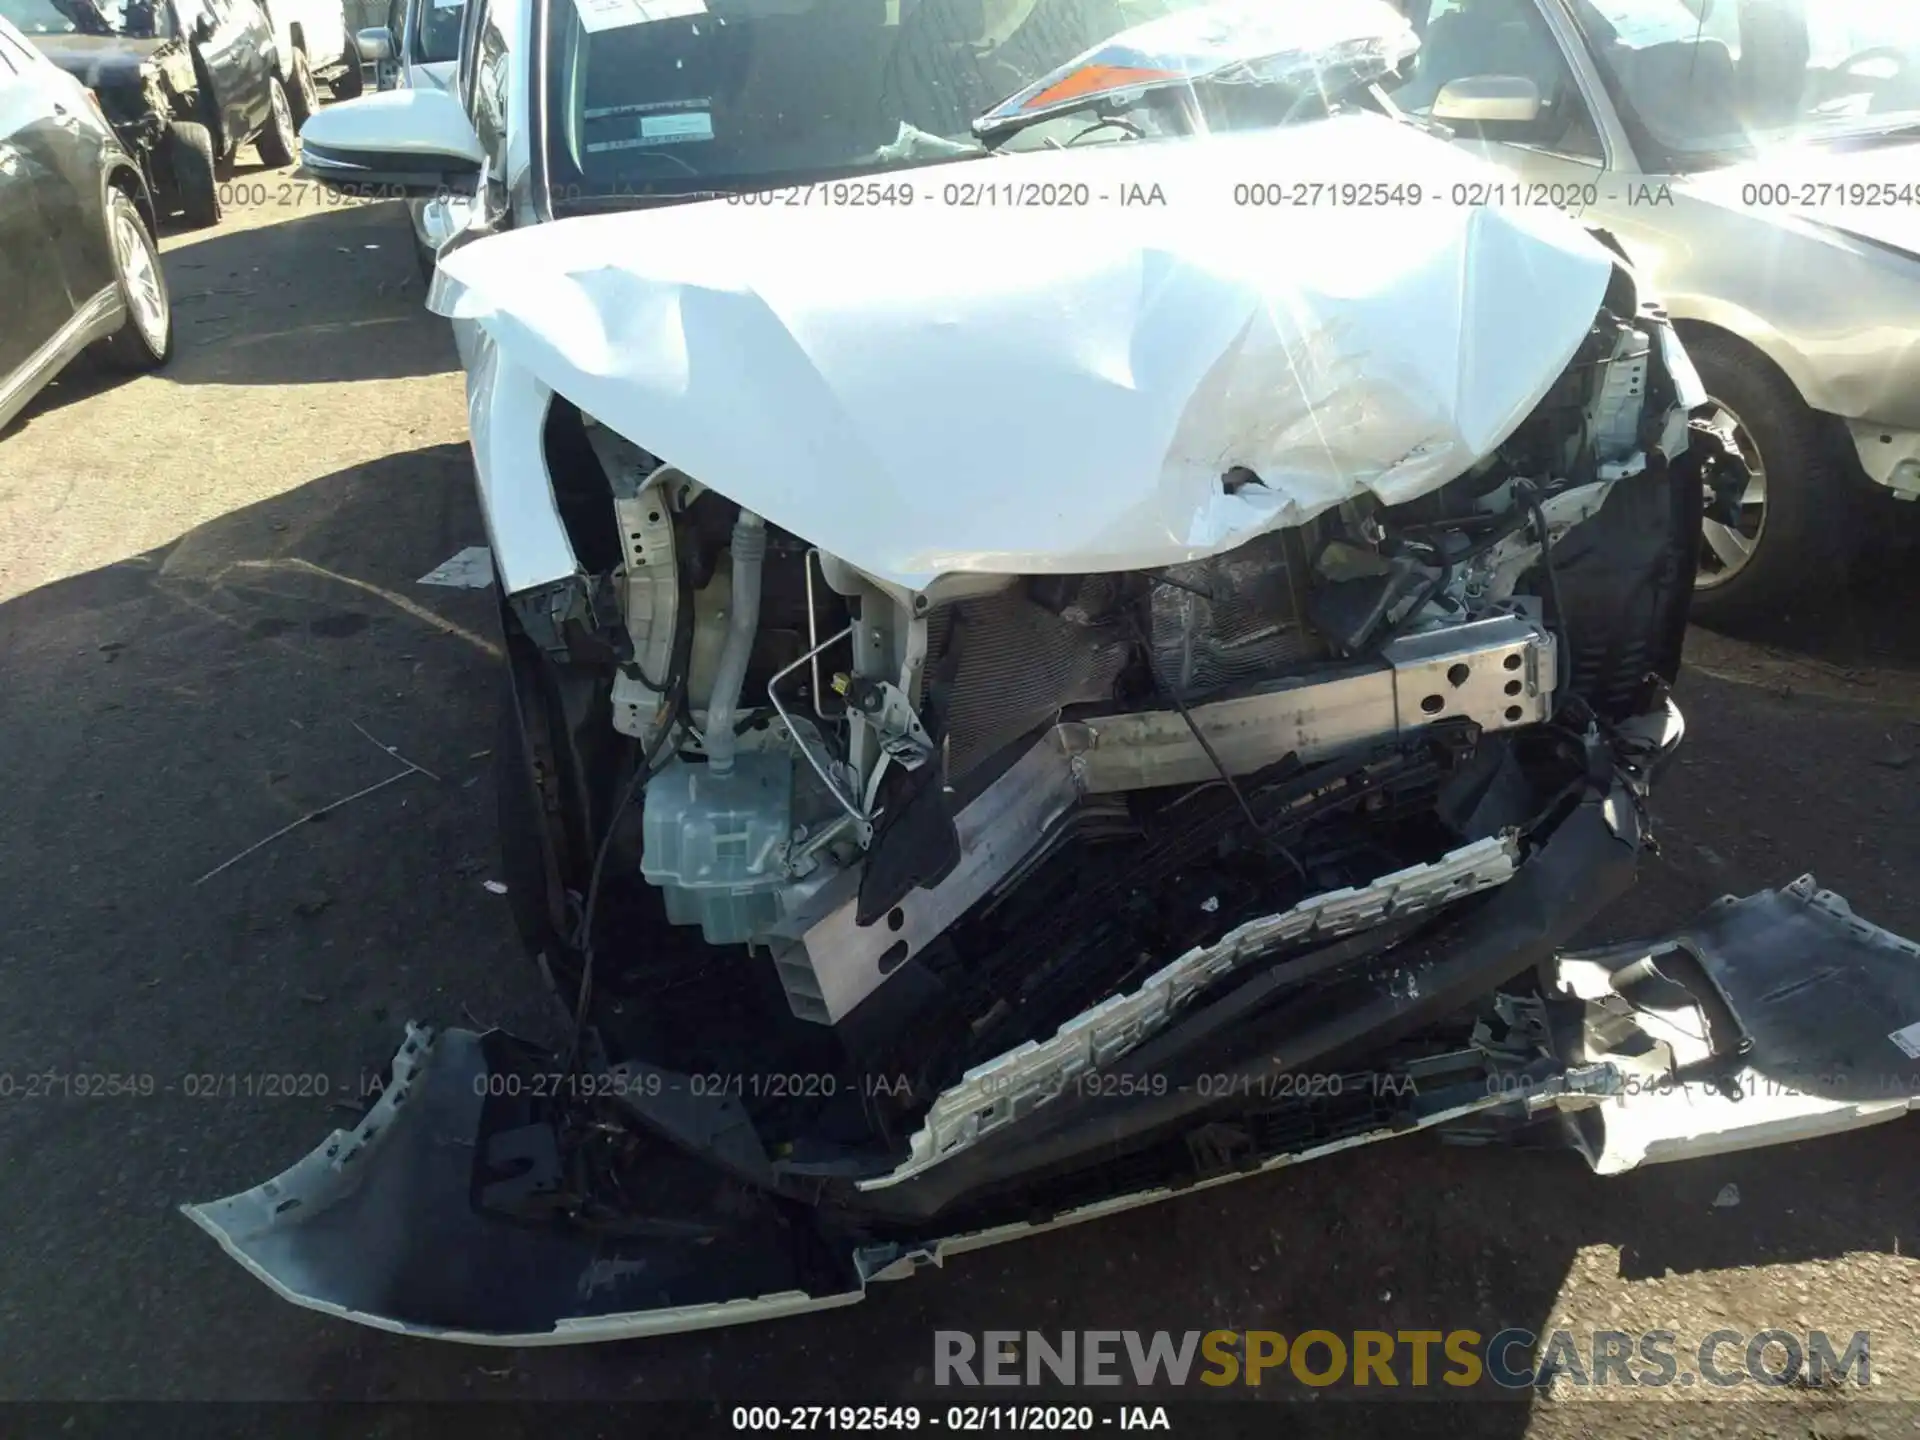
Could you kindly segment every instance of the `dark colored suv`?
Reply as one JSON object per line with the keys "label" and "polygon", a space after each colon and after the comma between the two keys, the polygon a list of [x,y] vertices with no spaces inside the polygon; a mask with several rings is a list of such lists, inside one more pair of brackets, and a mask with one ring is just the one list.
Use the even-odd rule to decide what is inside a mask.
{"label": "dark colored suv", "polygon": [[125,146],[139,160],[162,211],[183,213],[189,225],[211,225],[221,217],[218,171],[244,142],[254,140],[264,163],[276,167],[292,162],[298,129],[279,75],[276,47],[267,17],[254,0],[0,0],[0,10],[51,60],[92,90]]}

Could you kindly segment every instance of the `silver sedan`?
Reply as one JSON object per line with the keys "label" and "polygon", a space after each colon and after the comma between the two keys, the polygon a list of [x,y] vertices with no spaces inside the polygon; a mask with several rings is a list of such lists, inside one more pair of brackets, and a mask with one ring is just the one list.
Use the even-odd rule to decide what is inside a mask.
{"label": "silver sedan", "polygon": [[1704,619],[1735,621],[1811,608],[1834,593],[1859,536],[1863,497],[1876,485],[1909,502],[1920,497],[1920,5],[1910,0],[1398,0],[1424,39],[1411,75],[1391,93],[1396,105],[1446,124],[1459,142],[1500,163],[1517,181],[1511,192],[1458,200],[1560,206],[1614,235],[1676,320],[1716,405],[1716,424],[1734,439],[1753,471],[1743,492],[1709,496],[1694,613]]}

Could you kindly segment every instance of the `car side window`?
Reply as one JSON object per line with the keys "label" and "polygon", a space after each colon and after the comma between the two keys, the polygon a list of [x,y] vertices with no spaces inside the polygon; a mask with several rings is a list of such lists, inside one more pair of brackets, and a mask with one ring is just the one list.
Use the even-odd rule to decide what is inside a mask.
{"label": "car side window", "polygon": [[487,5],[480,16],[474,47],[468,107],[476,135],[489,158],[491,171],[496,178],[503,177],[506,165],[509,57],[504,33],[499,24],[495,7]]}
{"label": "car side window", "polygon": [[479,23],[490,14],[490,6],[483,0],[477,0],[464,8],[456,71],[456,92],[471,117],[473,104],[473,77],[478,46],[476,36]]}
{"label": "car side window", "polygon": [[1415,114],[1432,114],[1444,91],[1460,82],[1495,77],[1529,81],[1540,101],[1531,119],[1444,120],[1465,138],[1524,146],[1602,163],[1605,155],[1599,132],[1565,52],[1535,0],[1404,0],[1403,8],[1423,40],[1409,77],[1390,93],[1398,106]]}
{"label": "car side window", "polygon": [[414,58],[423,63],[434,63],[454,60],[458,58],[464,6],[460,0],[419,0],[416,9],[416,41]]}

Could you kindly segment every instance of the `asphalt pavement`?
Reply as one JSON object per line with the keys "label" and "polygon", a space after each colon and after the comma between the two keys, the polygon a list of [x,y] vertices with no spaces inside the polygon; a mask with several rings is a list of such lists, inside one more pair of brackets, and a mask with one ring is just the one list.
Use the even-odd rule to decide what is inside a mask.
{"label": "asphalt pavement", "polygon": [[[0,441],[0,1068],[15,1086],[0,1105],[0,1399],[696,1398],[947,1402],[931,1377],[935,1329],[1607,1329],[1871,1331],[1874,1382],[1868,1394],[1791,1389],[1754,1415],[1692,1404],[1698,1394],[1566,1390],[1474,1403],[1472,1429],[1499,1434],[1579,1435],[1602,1423],[1620,1433],[1904,1434],[1920,1395],[1920,1129],[1912,1119],[1847,1137],[1598,1179],[1572,1156],[1399,1141],[966,1257],[817,1317],[612,1346],[496,1353],[399,1338],[294,1309],[247,1276],[175,1210],[271,1176],[344,1121],[360,1078],[381,1068],[408,1018],[550,1033],[551,1021],[497,894],[489,759],[497,669],[491,596],[417,584],[439,561],[484,539],[470,491],[461,382],[446,327],[426,314],[398,207],[331,203],[273,172],[256,172],[270,193],[211,231],[166,239],[180,350],[166,373],[129,382],[77,373],[50,389]],[[1680,695],[1692,729],[1681,761],[1656,799],[1663,853],[1605,928],[1622,936],[1675,925],[1712,898],[1815,875],[1880,924],[1920,937],[1920,569],[1897,536],[1875,553],[1833,620],[1737,641],[1696,631]],[[201,877],[296,818],[400,771],[424,768]],[[115,1094],[29,1093],[30,1076],[128,1076]]]}

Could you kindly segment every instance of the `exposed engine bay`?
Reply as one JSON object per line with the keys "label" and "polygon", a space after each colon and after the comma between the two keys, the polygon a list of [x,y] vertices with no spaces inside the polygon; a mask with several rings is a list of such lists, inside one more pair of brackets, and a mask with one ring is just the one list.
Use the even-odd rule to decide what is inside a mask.
{"label": "exposed engine bay", "polygon": [[[738,1096],[763,1141],[884,1186],[955,1152],[929,1138],[969,1106],[962,1078],[1030,1050],[987,1131],[1030,1112],[1057,1085],[1143,1041],[1181,1003],[1254,963],[1388,923],[1406,925],[1511,877],[1536,836],[1591,784],[1596,730],[1636,715],[1677,663],[1678,633],[1649,636],[1595,596],[1621,577],[1551,557],[1604,511],[1672,518],[1673,465],[1698,467],[1715,448],[1679,405],[1670,331],[1621,274],[1585,342],[1535,413],[1470,472],[1408,505],[1355,500],[1212,557],[1141,572],[1028,576],[953,574],[917,591],[874,577],[729,500],[561,401],[548,419],[548,459],[583,553],[602,557],[594,611],[551,632],[583,694],[567,707],[602,743],[548,769],[593,788],[592,813],[612,819],[590,874],[553,907],[547,956],[606,1058],[686,1074],[811,1076],[810,1092]],[[1096,1055],[1081,1035],[1090,1014],[1108,1017]],[[1672,558],[1644,584],[1685,584]],[[1221,477],[1228,490],[1262,483],[1243,470]]]}

